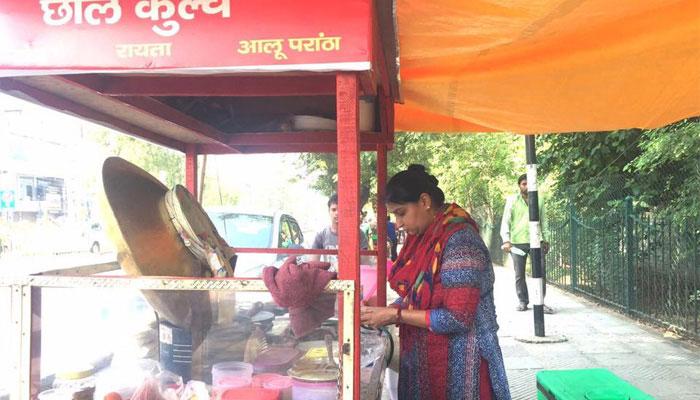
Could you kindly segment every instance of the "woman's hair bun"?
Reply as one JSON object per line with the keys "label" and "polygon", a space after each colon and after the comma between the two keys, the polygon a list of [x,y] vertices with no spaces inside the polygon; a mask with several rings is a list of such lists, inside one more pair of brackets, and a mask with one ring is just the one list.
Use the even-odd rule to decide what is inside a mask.
{"label": "woman's hair bun", "polygon": [[429,180],[433,185],[437,187],[439,182],[437,178],[433,175],[428,175]]}
{"label": "woman's hair bun", "polygon": [[412,164],[408,166],[407,171],[412,174],[420,175],[427,180],[430,184],[434,186],[438,186],[439,181],[436,177],[427,173],[425,166],[418,164]]}
{"label": "woman's hair bun", "polygon": [[418,201],[422,193],[428,193],[436,206],[444,205],[444,193],[438,186],[439,181],[436,177],[427,173],[425,166],[418,164],[410,164],[407,169],[398,173],[391,178],[387,184],[386,191],[386,203],[404,204]]}
{"label": "woman's hair bun", "polygon": [[406,170],[412,173],[426,174],[426,170],[424,166],[420,164],[410,164]]}

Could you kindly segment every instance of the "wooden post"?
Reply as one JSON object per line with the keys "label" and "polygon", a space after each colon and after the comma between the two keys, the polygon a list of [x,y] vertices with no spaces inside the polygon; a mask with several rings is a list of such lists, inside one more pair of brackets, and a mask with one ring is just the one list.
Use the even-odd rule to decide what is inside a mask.
{"label": "wooden post", "polygon": [[[359,96],[358,77],[355,73],[338,73],[336,77],[338,175],[338,215],[339,221],[338,234],[339,246],[338,250],[339,272],[339,279],[355,280],[354,325],[354,345],[352,349],[354,364],[354,380],[352,384],[354,388],[354,400],[360,400],[360,334],[359,330],[360,322],[360,301],[359,297],[360,265],[359,205],[360,201],[360,161],[359,121],[358,100]],[[344,386],[352,383],[343,381]]]}

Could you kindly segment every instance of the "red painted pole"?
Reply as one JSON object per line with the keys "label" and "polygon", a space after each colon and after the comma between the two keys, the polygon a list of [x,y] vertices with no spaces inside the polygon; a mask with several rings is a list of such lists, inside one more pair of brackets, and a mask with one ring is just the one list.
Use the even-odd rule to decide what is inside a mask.
{"label": "red painted pole", "polygon": [[[338,231],[339,246],[338,250],[339,268],[339,279],[355,280],[354,329],[354,346],[353,350],[354,370],[354,400],[360,400],[360,294],[359,290],[360,274],[360,256],[359,252],[360,244],[359,226],[360,180],[360,155],[358,98],[359,94],[358,76],[353,73],[339,73],[336,77],[338,180],[338,210],[339,226]],[[343,317],[341,313],[341,322]]]}
{"label": "red painted pole", "polygon": [[197,144],[187,144],[185,151],[185,186],[196,199],[197,197],[198,184],[197,151]]}
{"label": "red painted pole", "polygon": [[383,144],[377,146],[377,241],[377,292],[378,306],[386,306],[386,282],[387,274],[386,270],[387,260],[387,212],[385,200],[385,190],[387,179],[387,145]]}

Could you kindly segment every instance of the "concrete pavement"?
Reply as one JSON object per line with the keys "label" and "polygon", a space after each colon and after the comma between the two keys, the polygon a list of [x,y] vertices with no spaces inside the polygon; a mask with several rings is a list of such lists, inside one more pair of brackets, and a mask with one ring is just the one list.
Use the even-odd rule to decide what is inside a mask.
{"label": "concrete pavement", "polygon": [[529,344],[514,340],[518,336],[534,335],[533,313],[531,308],[525,312],[514,311],[517,301],[515,293],[513,272],[510,268],[495,267],[496,274],[495,295],[498,320],[500,326],[499,335],[513,399],[536,399],[536,372],[546,369],[606,368],[659,400],[700,400],[700,348],[676,339],[665,338],[661,329],[646,326],[610,309],[551,286],[547,288],[545,303],[557,310],[554,315],[545,315],[545,334],[561,334],[568,338],[567,342],[552,344]]}

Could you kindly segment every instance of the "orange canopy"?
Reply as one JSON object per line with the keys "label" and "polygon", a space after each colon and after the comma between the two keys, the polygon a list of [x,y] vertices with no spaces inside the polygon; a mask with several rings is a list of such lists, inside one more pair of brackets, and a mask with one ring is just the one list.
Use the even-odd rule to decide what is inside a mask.
{"label": "orange canopy", "polygon": [[403,105],[396,105],[396,130],[435,132],[458,131],[467,132],[506,131],[524,133],[568,132],[660,127],[683,118],[700,115],[700,0],[694,0],[420,0],[398,0],[397,6]]}

